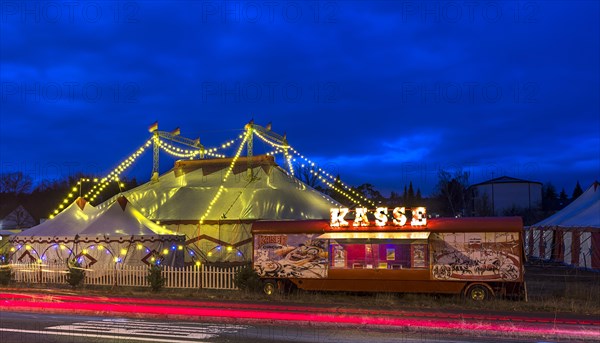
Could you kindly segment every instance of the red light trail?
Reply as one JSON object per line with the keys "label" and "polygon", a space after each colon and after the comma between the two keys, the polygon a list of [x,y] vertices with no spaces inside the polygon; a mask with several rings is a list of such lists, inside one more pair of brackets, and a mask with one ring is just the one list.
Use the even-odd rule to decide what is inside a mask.
{"label": "red light trail", "polygon": [[563,338],[600,339],[600,320],[586,319],[582,320],[549,318],[535,315],[505,315],[437,312],[352,309],[345,309],[309,306],[197,301],[94,296],[52,295],[18,293],[0,293],[0,311],[35,311],[64,313],[116,315],[139,317],[165,317],[189,320],[202,318],[202,320],[226,319],[234,321],[261,322],[300,323],[315,325],[353,326],[360,325],[372,327],[392,329],[405,328],[461,332],[466,333],[475,331],[486,334],[513,334],[518,336]]}

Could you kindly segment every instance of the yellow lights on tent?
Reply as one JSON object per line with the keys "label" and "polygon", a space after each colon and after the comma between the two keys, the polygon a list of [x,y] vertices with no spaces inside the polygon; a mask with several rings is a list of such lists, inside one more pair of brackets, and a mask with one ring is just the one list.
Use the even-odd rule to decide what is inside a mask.
{"label": "yellow lights on tent", "polygon": [[143,248],[144,247],[140,244],[137,244],[136,247],[137,250],[142,250]]}
{"label": "yellow lights on tent", "polygon": [[231,252],[233,249],[233,247],[231,246],[227,246],[226,250],[229,252]]}
{"label": "yellow lights on tent", "polygon": [[201,266],[201,262],[200,261],[196,261],[195,264],[198,268],[199,267]]}
{"label": "yellow lights on tent", "polygon": [[200,219],[199,224],[203,224],[205,218],[208,216],[212,209],[212,207],[216,202],[218,200],[224,189],[224,185],[223,185],[231,174],[236,163],[243,149],[244,145],[248,139],[251,132],[247,131],[234,157],[233,158],[231,163],[223,179],[223,184],[219,188],[216,194],[210,202],[207,209]]}
{"label": "yellow lights on tent", "polygon": [[13,247],[11,247],[10,250],[11,252],[15,252],[17,250]]}
{"label": "yellow lights on tent", "polygon": [[83,249],[82,252],[82,254],[86,255],[87,253],[88,255],[88,249]]}
{"label": "yellow lights on tent", "polygon": [[116,263],[120,262],[120,258],[118,257],[114,257],[114,262]]}
{"label": "yellow lights on tent", "polygon": [[66,246],[62,244],[59,245],[60,250],[65,250],[66,248]]}
{"label": "yellow lights on tent", "polygon": [[167,248],[163,249],[162,254],[164,255],[168,255],[169,251],[169,249],[165,249]]}
{"label": "yellow lights on tent", "polygon": [[55,209],[54,214],[58,214],[59,212],[60,211],[56,210]]}
{"label": "yellow lights on tent", "polygon": [[63,202],[63,203],[67,204],[68,203],[68,199],[64,199]]}
{"label": "yellow lights on tent", "polygon": [[178,248],[178,250],[181,250],[179,251],[183,250],[183,246],[181,245],[179,245]]}
{"label": "yellow lights on tent", "polygon": [[155,262],[156,260],[156,258],[155,257],[151,257],[150,261],[151,259],[151,262]]}
{"label": "yellow lights on tent", "polygon": [[63,209],[66,207],[62,204],[60,204],[59,207],[59,209]]}
{"label": "yellow lights on tent", "polygon": [[32,247],[30,245],[26,245],[25,249],[27,250],[31,250]]}
{"label": "yellow lights on tent", "polygon": [[49,217],[49,219],[53,219],[55,217],[52,213]]}
{"label": "yellow lights on tent", "polygon": [[121,255],[126,255],[127,253],[127,249],[121,249],[120,251]]}
{"label": "yellow lights on tent", "polygon": [[73,196],[72,192],[71,194],[70,192],[68,195],[68,198],[72,198]]}
{"label": "yellow lights on tent", "polygon": [[211,257],[213,254],[212,250],[211,252],[210,250],[207,254],[208,257]]}
{"label": "yellow lights on tent", "polygon": [[99,250],[97,251],[101,251],[105,248],[101,245],[98,245],[97,249]]}

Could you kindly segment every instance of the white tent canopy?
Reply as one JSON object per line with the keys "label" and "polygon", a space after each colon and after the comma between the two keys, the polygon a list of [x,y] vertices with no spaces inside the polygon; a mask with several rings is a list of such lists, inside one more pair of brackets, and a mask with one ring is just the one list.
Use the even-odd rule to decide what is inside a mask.
{"label": "white tent canopy", "polygon": [[571,266],[595,269],[600,269],[600,186],[599,182],[594,182],[586,191],[565,208],[546,219],[530,227],[526,242],[528,255],[535,258],[560,262]]}
{"label": "white tent canopy", "polygon": [[553,215],[534,225],[534,227],[554,226],[569,227],[589,227],[600,228],[600,194],[599,183],[596,182],[591,186],[581,195],[565,208]]}
{"label": "white tent canopy", "polygon": [[87,267],[97,264],[103,265],[119,263],[121,264],[138,265],[151,262],[150,258],[159,259],[170,265],[183,262],[182,249],[185,239],[184,235],[178,235],[150,221],[129,203],[125,197],[120,196],[111,204],[102,210],[92,207],[80,198],[55,217],[10,239],[14,249],[13,260],[17,262],[27,262],[42,261],[56,263],[63,263],[74,257]]}
{"label": "white tent canopy", "polygon": [[53,237],[72,237],[76,235],[98,215],[99,211],[93,206],[80,197],[68,206],[53,219],[45,221],[38,225],[23,231],[12,238],[14,239],[27,239]]}

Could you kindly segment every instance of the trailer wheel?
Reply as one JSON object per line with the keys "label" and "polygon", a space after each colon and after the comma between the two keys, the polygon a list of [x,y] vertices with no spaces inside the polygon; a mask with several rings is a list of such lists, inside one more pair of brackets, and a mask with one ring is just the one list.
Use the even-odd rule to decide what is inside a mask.
{"label": "trailer wheel", "polygon": [[482,284],[473,284],[468,287],[465,292],[465,297],[473,301],[477,301],[477,302],[490,300],[493,296],[493,292],[486,286]]}
{"label": "trailer wheel", "polygon": [[265,295],[270,296],[272,295],[276,292],[277,288],[277,283],[273,280],[268,280],[263,283],[263,291]]}

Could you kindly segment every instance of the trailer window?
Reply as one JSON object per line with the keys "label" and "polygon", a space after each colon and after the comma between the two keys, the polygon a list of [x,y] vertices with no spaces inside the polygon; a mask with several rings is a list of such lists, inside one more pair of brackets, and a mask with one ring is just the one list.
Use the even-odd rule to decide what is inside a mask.
{"label": "trailer window", "polygon": [[428,268],[428,248],[425,241],[396,240],[378,241],[375,243],[368,241],[362,242],[354,240],[340,240],[331,242],[329,254],[330,258],[330,268],[337,269],[403,269],[424,268]]}

